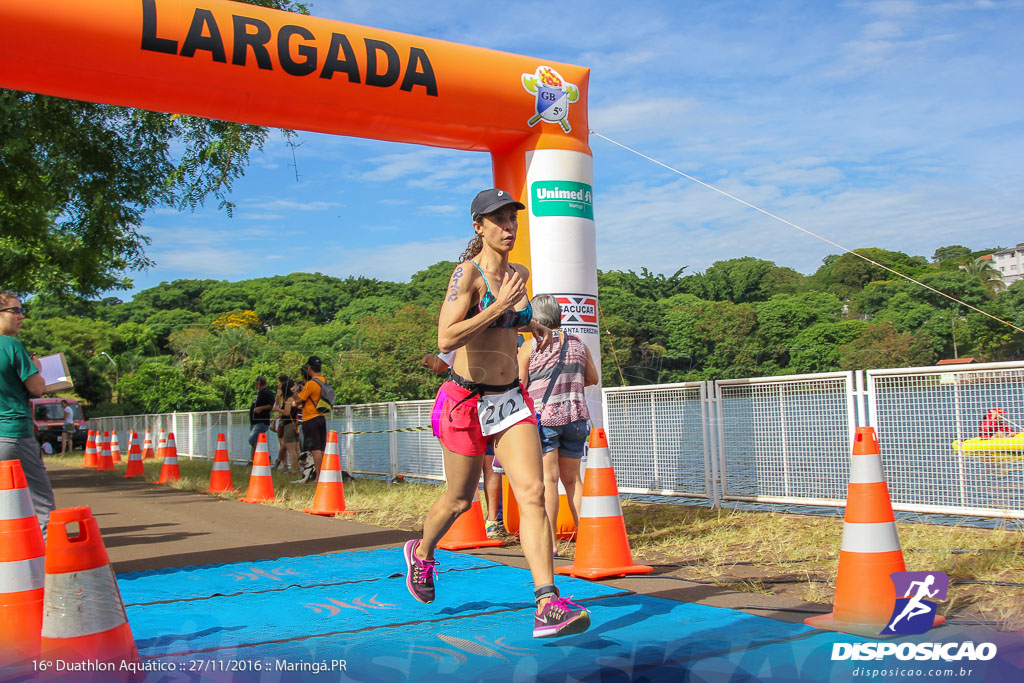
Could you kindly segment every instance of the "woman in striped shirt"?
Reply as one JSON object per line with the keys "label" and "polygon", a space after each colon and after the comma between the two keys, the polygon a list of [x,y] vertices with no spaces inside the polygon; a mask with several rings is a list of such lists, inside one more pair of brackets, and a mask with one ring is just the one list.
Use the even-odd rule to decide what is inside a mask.
{"label": "woman in striped shirt", "polygon": [[580,464],[589,430],[590,417],[583,388],[598,383],[599,375],[584,342],[578,338],[560,331],[561,313],[557,300],[551,294],[541,294],[533,298],[534,320],[556,332],[554,342],[542,350],[537,350],[535,342],[523,344],[518,355],[520,378],[536,407],[542,444],[545,493],[545,507],[554,538],[557,534],[557,519],[559,504],[558,481],[562,481],[574,521],[578,529],[582,488]]}

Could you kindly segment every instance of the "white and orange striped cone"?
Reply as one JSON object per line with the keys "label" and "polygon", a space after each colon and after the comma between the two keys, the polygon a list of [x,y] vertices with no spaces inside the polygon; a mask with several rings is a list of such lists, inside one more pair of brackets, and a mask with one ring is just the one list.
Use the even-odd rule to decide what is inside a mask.
{"label": "white and orange striped cone", "polygon": [[[507,476],[500,475],[502,488],[501,499],[503,525],[507,533],[514,535],[519,535],[520,511],[518,503]],[[569,506],[568,497],[563,484],[558,480],[559,504],[555,527],[556,536],[557,540],[570,540],[576,537],[576,524]]]}
{"label": "white and orange striped cone", "polygon": [[138,434],[132,430],[129,433],[129,445],[128,460],[125,473],[124,478],[131,478],[145,475],[141,450],[138,444]]}
{"label": "white and orange striped cone", "polygon": [[605,429],[595,427],[591,430],[587,466],[584,478],[578,533],[573,565],[557,568],[555,573],[591,579],[649,573],[653,571],[652,566],[634,564],[622,514],[615,474],[612,466]]}
{"label": "white and orange striped cone", "polygon": [[[805,619],[806,624],[823,629],[873,637],[877,637],[890,621],[896,602],[895,586],[889,574],[906,571],[904,558],[898,536],[888,488],[885,480],[876,433],[872,427],[857,428],[852,452],[844,527],[832,613]],[[934,627],[944,623],[946,618],[936,615]]]}
{"label": "white and orange striped cone", "polygon": [[0,461],[0,666],[26,662],[39,657],[43,608],[45,547],[37,516],[34,511],[23,470],[19,460]]}
{"label": "white and orange striped cone", "polygon": [[332,430],[327,434],[326,445],[312,507],[303,511],[309,514],[332,516],[342,514],[353,514],[346,510],[342,473],[336,431]]}
{"label": "white and orange striped cone", "polygon": [[219,433],[217,439],[217,444],[214,456],[214,460],[211,472],[209,487],[205,493],[239,493],[234,487],[230,467],[229,455],[227,450],[226,443],[225,434]]}
{"label": "white and orange striped cone", "polygon": [[456,550],[485,547],[495,547],[503,545],[503,540],[487,538],[481,507],[477,490],[474,490],[473,500],[470,508],[461,514],[454,522],[438,543],[437,547],[448,550]]}
{"label": "white and orange striped cone", "polygon": [[242,502],[251,503],[269,502],[275,500],[268,444],[265,432],[259,434],[246,496],[240,499]]}
{"label": "white and orange striped cone", "polygon": [[96,442],[97,433],[90,429],[87,435],[86,447],[83,460],[83,467],[88,468],[97,468],[99,464],[99,457]]}
{"label": "white and orange striped cone", "polygon": [[146,429],[143,443],[142,452],[143,460],[148,459],[152,459],[156,457],[153,446],[150,430]]}
{"label": "white and orange striped cone", "polygon": [[[41,655],[43,659],[67,662],[138,662],[139,658],[113,571],[95,519],[88,507],[53,510],[47,527],[44,602],[41,636]],[[68,524],[77,524],[78,536],[68,537]]]}
{"label": "white and orange striped cone", "polygon": [[108,432],[104,432],[100,444],[100,450],[99,463],[97,469],[99,471],[114,470],[112,456],[110,448],[110,435]]}
{"label": "white and orange striped cone", "polygon": [[166,440],[166,435],[165,430],[161,428],[158,437],[156,455],[157,458],[162,460],[165,456]]}
{"label": "white and orange striped cone", "polygon": [[180,471],[177,459],[176,443],[173,431],[167,438],[166,445],[163,450],[164,454],[160,477],[157,483],[161,484],[180,481]]}
{"label": "white and orange striped cone", "polygon": [[120,452],[120,447],[119,438],[116,430],[111,433],[110,448],[113,463],[118,463],[122,460]]}

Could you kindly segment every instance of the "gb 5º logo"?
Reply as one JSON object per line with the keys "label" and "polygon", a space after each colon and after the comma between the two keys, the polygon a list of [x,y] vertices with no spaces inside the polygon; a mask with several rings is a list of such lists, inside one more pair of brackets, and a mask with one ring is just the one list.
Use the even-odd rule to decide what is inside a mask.
{"label": "gb 5\u00ba logo", "polygon": [[558,123],[566,134],[571,131],[571,126],[567,119],[569,111],[569,104],[579,100],[579,88],[573,84],[566,82],[556,70],[547,66],[539,66],[533,74],[524,73],[521,78],[524,88],[530,93],[536,95],[536,113],[528,121],[528,125],[532,127],[542,120],[553,123]]}

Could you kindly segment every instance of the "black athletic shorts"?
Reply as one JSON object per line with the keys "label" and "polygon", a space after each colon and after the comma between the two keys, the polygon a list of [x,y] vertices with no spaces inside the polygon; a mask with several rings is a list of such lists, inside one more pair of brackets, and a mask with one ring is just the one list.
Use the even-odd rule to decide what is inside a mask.
{"label": "black athletic shorts", "polygon": [[308,420],[304,420],[302,424],[302,430],[304,441],[308,442],[310,451],[324,451],[326,443],[327,430],[325,417],[321,416]]}

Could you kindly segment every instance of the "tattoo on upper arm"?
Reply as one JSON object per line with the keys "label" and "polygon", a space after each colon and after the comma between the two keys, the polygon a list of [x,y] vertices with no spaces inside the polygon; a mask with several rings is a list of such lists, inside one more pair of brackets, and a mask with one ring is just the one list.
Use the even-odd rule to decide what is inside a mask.
{"label": "tattoo on upper arm", "polygon": [[452,302],[457,301],[458,297],[458,284],[463,275],[463,267],[459,265],[452,276],[449,288],[449,296],[447,297],[447,301]]}

